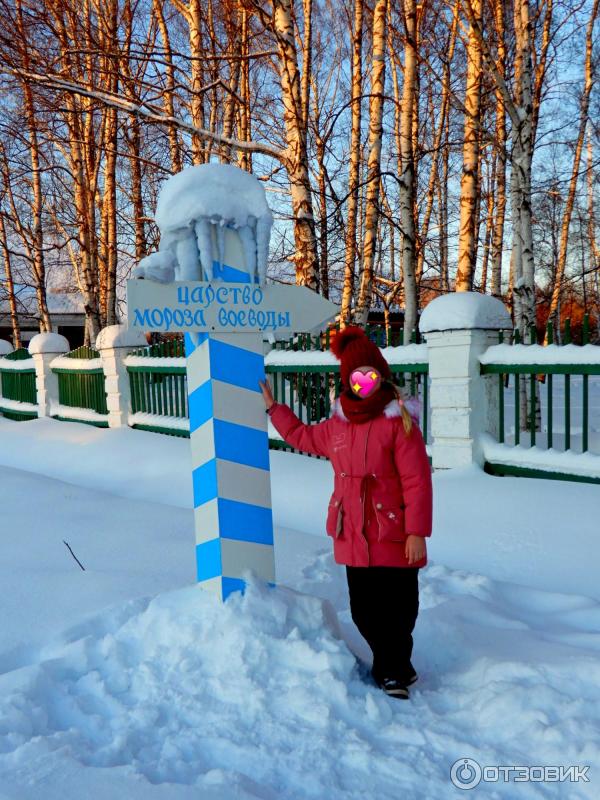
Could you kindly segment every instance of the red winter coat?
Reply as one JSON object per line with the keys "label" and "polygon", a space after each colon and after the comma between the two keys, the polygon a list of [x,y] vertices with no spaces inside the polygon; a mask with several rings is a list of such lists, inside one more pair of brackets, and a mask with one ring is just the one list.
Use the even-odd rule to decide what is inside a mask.
{"label": "red winter coat", "polygon": [[[317,424],[304,425],[286,404],[276,403],[269,409],[272,422],[285,441],[298,450],[328,457],[335,472],[334,489],[327,512],[326,531],[334,539],[334,556],[337,563],[354,566],[409,566],[405,553],[405,542],[408,534],[430,537],[432,526],[432,491],[431,470],[421,431],[415,423],[409,436],[405,433],[398,400],[391,401],[379,416],[366,423],[353,424],[346,417],[337,398],[330,418]],[[426,566],[427,554],[410,566]]]}

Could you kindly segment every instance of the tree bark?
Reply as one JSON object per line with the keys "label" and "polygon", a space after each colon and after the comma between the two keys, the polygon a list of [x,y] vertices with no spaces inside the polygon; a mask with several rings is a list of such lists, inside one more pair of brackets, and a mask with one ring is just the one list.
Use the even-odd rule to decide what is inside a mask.
{"label": "tree bark", "polygon": [[350,320],[350,312],[354,291],[357,248],[357,213],[359,198],[359,186],[361,161],[362,65],[363,19],[364,7],[364,0],[354,0],[354,13],[351,72],[351,130],[350,134],[347,217],[345,243],[344,277],[340,318],[340,325],[343,329]]}
{"label": "tree bark", "polygon": [[6,279],[6,290],[8,297],[10,317],[13,334],[13,346],[15,350],[21,348],[21,334],[12,272],[11,260],[6,231],[4,214],[0,212],[0,246],[3,252],[4,268]]}
{"label": "tree bark", "polygon": [[273,0],[273,11],[272,22],[278,48],[284,120],[287,145],[285,160],[290,182],[293,217],[293,223],[296,252],[294,256],[297,285],[304,285],[316,291],[319,271],[316,235],[308,162],[306,131],[303,124],[303,113],[300,80],[292,14],[291,0]]}
{"label": "tree bark", "polygon": [[[32,203],[32,236],[33,266],[35,275],[36,291],[40,323],[40,331],[47,332],[53,330],[47,305],[46,290],[46,281],[44,251],[44,238],[42,212],[43,208],[43,197],[40,160],[40,152],[32,91],[28,80],[22,80],[21,85],[23,94],[24,110],[28,128],[31,171]],[[25,69],[29,69],[28,34],[24,29],[21,0],[16,0],[16,7],[19,32],[23,46],[23,64]]]}
{"label": "tree bark", "polygon": [[399,181],[399,198],[402,234],[401,257],[405,315],[404,322],[404,342],[409,342],[417,321],[418,303],[416,280],[416,254],[414,208],[415,200],[415,176],[413,142],[414,105],[416,101],[417,56],[416,45],[416,0],[404,0],[403,4],[406,32],[404,78],[400,125],[400,150],[402,166]]}
{"label": "tree bark", "polygon": [[[561,228],[560,247],[554,284],[549,309],[548,318],[555,323],[565,269],[569,236],[569,231],[579,176],[581,158],[588,121],[590,97],[595,78],[593,60],[593,30],[600,6],[600,0],[594,1],[586,32],[586,51],[584,73],[584,86],[580,102],[579,125],[568,192],[565,204]],[[546,329],[544,343],[547,343],[548,334]]]}
{"label": "tree bark", "polygon": [[387,18],[388,0],[377,0],[373,14],[373,45],[369,127],[366,200],[365,215],[365,232],[363,250],[363,266],[361,283],[356,308],[355,321],[362,326],[366,324],[371,304],[373,276],[378,228],[381,181],[382,120],[384,100],[385,78],[385,59],[387,32]]}
{"label": "tree bark", "polygon": [[[175,86],[175,76],[170,36],[163,12],[164,0],[153,0],[153,10],[163,43],[165,67],[165,76],[166,82],[163,103],[164,110],[167,117],[173,118],[175,114],[174,102]],[[169,124],[168,129],[168,135],[170,156],[172,172],[175,174],[182,170],[181,149],[176,124]]]}
{"label": "tree bark", "polygon": [[[480,45],[473,22],[471,22],[467,50],[467,78],[465,98],[466,113],[464,123],[463,164],[461,183],[458,266],[455,291],[472,291],[475,270],[475,252],[476,214],[479,178],[479,152],[481,100],[482,56]],[[482,19],[482,0],[470,0],[475,22],[481,27]]]}

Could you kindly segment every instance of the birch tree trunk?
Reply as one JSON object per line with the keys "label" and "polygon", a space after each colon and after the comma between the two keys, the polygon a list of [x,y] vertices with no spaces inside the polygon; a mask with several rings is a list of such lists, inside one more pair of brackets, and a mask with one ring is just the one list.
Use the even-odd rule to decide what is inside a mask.
{"label": "birch tree trunk", "polygon": [[[223,115],[223,135],[229,139],[232,138],[238,103],[238,92],[241,70],[241,28],[237,13],[233,13],[229,26],[229,40],[228,45],[229,59],[229,92],[225,95]],[[220,149],[220,159],[222,163],[231,163],[231,146],[223,144]]]}
{"label": "birch tree trunk", "polygon": [[418,303],[416,280],[416,256],[414,214],[415,196],[415,176],[413,142],[413,133],[414,107],[416,100],[417,55],[416,48],[416,0],[403,0],[406,34],[403,90],[400,123],[400,150],[402,167],[399,179],[399,199],[402,234],[401,249],[401,257],[405,315],[404,322],[404,342],[410,342],[410,338],[417,321]]}
{"label": "birch tree trunk", "polygon": [[[568,192],[565,204],[561,227],[560,246],[555,278],[549,309],[549,319],[555,323],[566,263],[569,235],[569,231],[579,176],[581,158],[588,121],[590,97],[595,78],[593,60],[593,30],[600,6],[600,0],[595,0],[592,9],[586,32],[586,51],[584,73],[584,86],[580,102],[579,125]],[[547,344],[547,328],[544,343]]]}
{"label": "birch tree trunk", "polygon": [[354,0],[354,13],[351,73],[351,131],[350,136],[347,217],[345,243],[344,277],[340,318],[340,325],[342,329],[350,320],[350,310],[353,297],[357,250],[357,212],[359,197],[359,188],[361,156],[362,68],[362,52],[364,0]]}
{"label": "birch tree trunk", "polygon": [[388,0],[377,0],[373,14],[373,46],[369,128],[366,201],[365,214],[365,232],[363,248],[363,271],[356,308],[355,320],[360,326],[366,324],[371,304],[373,277],[379,217],[381,172],[382,122],[385,82],[385,59],[387,32],[387,20]]}
{"label": "birch tree trunk", "polygon": [[439,167],[442,138],[446,128],[447,116],[449,112],[450,82],[450,66],[453,60],[459,19],[459,1],[454,8],[454,13],[447,51],[447,57],[444,66],[441,101],[437,127],[434,138],[432,150],[432,163],[428,185],[426,206],[420,231],[416,262],[416,280],[419,281],[423,273],[425,249],[427,241],[436,192],[436,187],[439,177]]}
{"label": "birch tree trunk", "polygon": [[3,254],[4,268],[6,279],[6,290],[8,298],[11,323],[13,334],[13,345],[15,349],[21,348],[21,335],[12,271],[11,260],[6,231],[4,214],[0,212],[0,245]]}
{"label": "birch tree trunk", "polygon": [[[588,206],[588,233],[591,251],[593,259],[593,266],[596,283],[596,287],[598,284],[598,276],[600,272],[600,247],[597,242],[596,237],[596,225],[594,205],[594,180],[593,157],[592,130],[588,130],[587,145],[587,184]],[[598,325],[600,331],[600,312],[598,315]],[[600,296],[597,289],[598,300],[600,300]]]}
{"label": "birch tree trunk", "polygon": [[496,172],[497,158],[495,152],[492,156],[491,174],[488,180],[487,196],[486,223],[483,246],[482,271],[480,290],[482,293],[486,293],[488,270],[488,266],[490,254],[493,229],[495,198],[494,190],[496,179]]}
{"label": "birch tree trunk", "polygon": [[[461,183],[458,266],[455,291],[471,291],[473,287],[476,248],[475,244],[478,185],[481,96],[482,56],[479,40],[472,21],[470,26],[467,50],[467,78],[465,98],[465,109],[463,153],[463,165]],[[470,0],[475,22],[481,27],[482,19],[482,0]]]}
{"label": "birch tree trunk", "polygon": [[[163,99],[163,106],[166,115],[172,119],[175,115],[174,101],[175,87],[175,77],[170,36],[163,12],[163,0],[153,0],[153,11],[155,15],[163,44],[165,68],[165,78],[166,84]],[[176,125],[170,123],[168,130],[169,148],[172,172],[175,174],[182,170],[180,144]]]}
{"label": "birch tree trunk", "polygon": [[305,135],[307,135],[309,114],[310,94],[312,71],[312,22],[313,4],[312,0],[303,0],[304,34],[302,52],[302,112]]}
{"label": "birch tree trunk", "polygon": [[[205,128],[204,100],[202,92],[203,86],[203,62],[204,50],[202,40],[201,24],[202,18],[202,0],[190,0],[189,5],[184,11],[184,15],[188,24],[191,62],[191,79],[190,86],[191,100],[190,109],[192,122],[196,127]],[[193,134],[191,138],[192,148],[192,161],[194,165],[205,163],[206,159],[204,143],[199,135]],[[176,7],[180,8],[180,4],[175,3]]]}
{"label": "birch tree trunk", "polygon": [[[496,86],[495,137],[496,141],[495,178],[495,211],[491,247],[491,295],[500,298],[502,293],[501,285],[502,277],[502,262],[506,205],[506,166],[507,156],[506,152],[507,138],[505,105],[500,90]],[[497,58],[498,68],[503,79],[505,79],[506,54],[505,39],[504,4],[502,0],[494,0],[494,18],[497,42]]]}
{"label": "birch tree trunk", "polygon": [[272,0],[273,4],[272,22],[278,48],[281,86],[287,145],[285,161],[290,182],[296,252],[294,257],[296,273],[296,285],[304,285],[316,291],[319,272],[317,246],[308,161],[306,131],[304,127],[301,91],[301,76],[299,71],[292,13],[291,0]]}
{"label": "birch tree trunk", "polygon": [[530,327],[535,321],[534,267],[531,210],[531,167],[533,152],[532,56],[532,43],[529,0],[515,0],[514,12],[517,54],[515,68],[515,90],[518,124],[512,127],[512,166],[511,177],[513,217],[513,239],[515,278],[513,293],[516,302],[514,310],[515,320],[521,332],[523,342],[527,340]]}
{"label": "birch tree trunk", "polygon": [[[241,13],[241,85],[240,87],[241,103],[239,110],[238,133],[238,139],[245,141],[249,141],[251,137],[250,90],[250,71],[249,46],[249,22],[247,9],[243,9]],[[250,172],[252,171],[252,154],[244,150],[238,152],[238,163],[241,168]]]}
{"label": "birch tree trunk", "polygon": [[[40,326],[40,331],[47,332],[52,330],[46,295],[46,282],[44,250],[43,219],[42,221],[43,201],[39,144],[33,97],[31,87],[27,80],[22,80],[21,85],[23,94],[24,110],[28,129],[31,171],[32,215],[32,239],[33,261]],[[16,0],[16,8],[19,31],[23,44],[23,61],[25,70],[29,70],[29,57],[27,42],[28,33],[24,29],[21,0]]]}

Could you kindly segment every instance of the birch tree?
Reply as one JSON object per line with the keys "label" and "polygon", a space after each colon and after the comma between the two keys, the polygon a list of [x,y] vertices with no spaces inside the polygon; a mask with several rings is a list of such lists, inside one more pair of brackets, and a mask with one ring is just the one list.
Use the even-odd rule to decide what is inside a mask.
{"label": "birch tree", "polygon": [[[570,227],[576,193],[579,180],[581,157],[583,149],[586,129],[588,125],[590,97],[595,79],[593,56],[593,35],[594,27],[600,8],[600,0],[594,0],[586,32],[586,43],[584,71],[584,85],[580,101],[579,122],[569,186],[563,214],[560,237],[560,247],[548,317],[556,330],[557,323],[557,313],[566,263]],[[546,328],[545,343],[547,343],[548,332]]]}
{"label": "birch tree", "polygon": [[467,55],[467,73],[465,99],[465,111],[463,149],[463,166],[461,182],[458,266],[455,287],[456,291],[472,291],[475,269],[475,251],[477,212],[477,200],[479,193],[479,167],[480,157],[479,153],[480,131],[482,63],[482,55],[480,42],[475,29],[476,24],[481,30],[482,18],[482,0],[470,0],[471,14],[472,18],[468,36]]}
{"label": "birch tree", "polygon": [[387,33],[387,20],[388,0],[377,0],[373,14],[373,44],[369,123],[366,202],[365,215],[365,230],[362,261],[362,275],[356,307],[355,320],[357,324],[366,324],[371,301],[374,268],[379,218],[381,171],[382,121],[385,84],[385,57]]}
{"label": "birch tree", "polygon": [[357,249],[357,217],[359,197],[359,186],[361,162],[362,70],[362,56],[364,0],[354,0],[354,7],[352,37],[351,78],[351,125],[349,151],[348,197],[347,204],[344,273],[340,318],[341,326],[344,327],[350,320],[350,311],[354,290]]}
{"label": "birch tree", "polygon": [[417,9],[415,0],[403,0],[406,39],[405,44],[404,77],[400,122],[400,145],[401,171],[399,177],[399,199],[402,234],[401,245],[401,258],[405,308],[404,325],[404,341],[408,342],[417,319],[418,304],[415,269],[416,265],[415,226],[414,212],[415,200],[415,177],[413,143],[413,132],[414,106],[417,101],[416,90],[417,64],[416,39],[417,19]]}

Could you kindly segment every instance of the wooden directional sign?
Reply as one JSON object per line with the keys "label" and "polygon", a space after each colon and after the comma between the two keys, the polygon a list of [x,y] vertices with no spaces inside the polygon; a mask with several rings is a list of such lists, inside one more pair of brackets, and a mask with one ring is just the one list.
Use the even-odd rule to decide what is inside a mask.
{"label": "wooden directional sign", "polygon": [[[292,333],[313,330],[338,313],[338,306],[302,286],[256,283],[240,230],[227,227],[221,231],[221,247],[214,229],[212,235],[213,260],[211,281],[179,281],[163,283],[148,279],[159,272],[146,273],[146,277],[127,281],[128,327],[142,331],[185,332],[185,342],[196,547],[197,577],[200,585],[223,598],[245,588],[244,576],[248,569],[270,584],[275,582],[270,480],[268,422],[259,382],[265,380],[263,339],[267,333],[285,339]],[[198,267],[198,277],[203,277],[197,244],[196,228],[188,227],[179,232],[174,253],[182,276],[181,255],[186,259],[186,269]],[[215,172],[213,164],[189,168],[197,176],[199,196],[204,196]],[[212,199],[222,201],[223,186],[215,182]],[[190,208],[196,203],[193,195],[186,199]],[[232,166],[223,166],[230,179]],[[246,186],[249,176],[239,171]]]}
{"label": "wooden directional sign", "polygon": [[256,284],[218,281],[177,282],[162,284],[155,281],[138,279],[127,281],[127,298],[129,327],[143,331],[221,332],[240,333],[264,331],[274,333],[276,338],[286,338],[295,332],[312,330],[338,313],[338,306],[305,287],[281,284],[269,284],[262,286]]}

